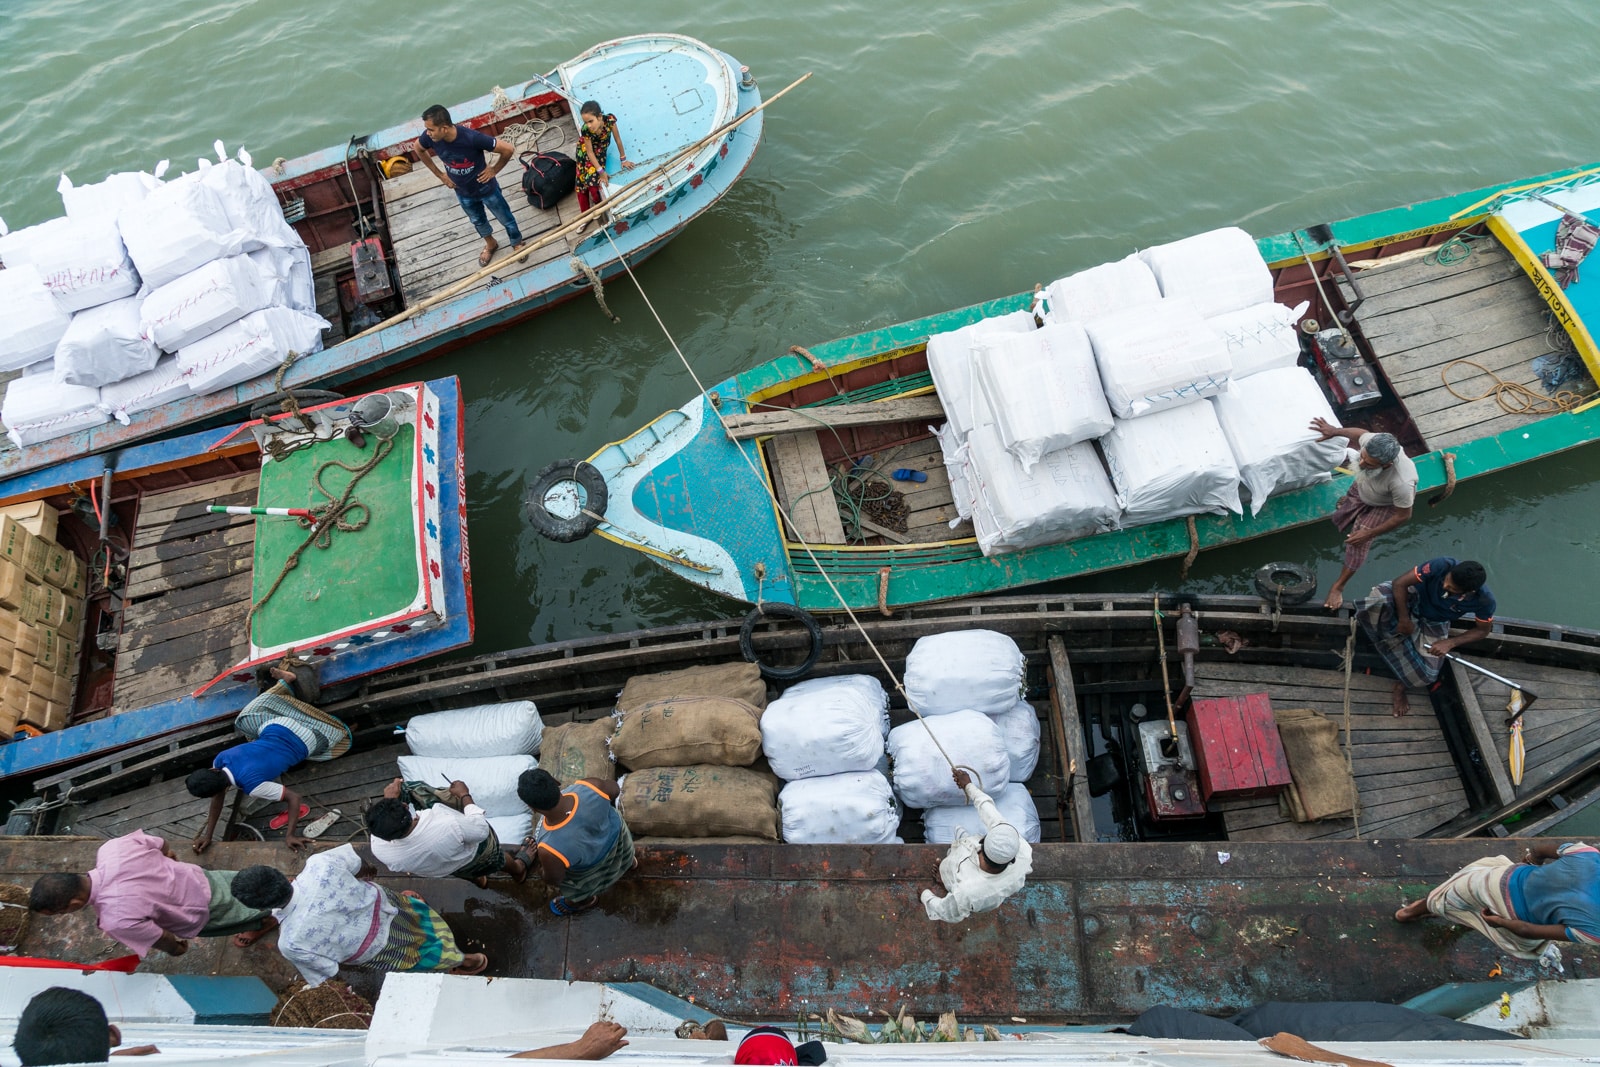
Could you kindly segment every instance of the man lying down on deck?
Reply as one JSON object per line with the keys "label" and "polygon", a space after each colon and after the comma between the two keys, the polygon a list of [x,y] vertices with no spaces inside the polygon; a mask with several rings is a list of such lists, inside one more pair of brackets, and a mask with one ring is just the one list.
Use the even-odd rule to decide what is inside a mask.
{"label": "man lying down on deck", "polygon": [[307,812],[299,795],[276,779],[305,760],[326,761],[347,753],[353,741],[349,729],[339,720],[310,705],[309,676],[277,667],[269,671],[273,684],[243,708],[235,721],[235,729],[249,740],[220,752],[210,768],[193,771],[185,781],[191,796],[212,799],[206,825],[193,844],[195,853],[202,853],[210,846],[229,786],[235,786],[253,798],[285,802],[285,845],[294,851],[311,843],[295,833],[299,819]]}

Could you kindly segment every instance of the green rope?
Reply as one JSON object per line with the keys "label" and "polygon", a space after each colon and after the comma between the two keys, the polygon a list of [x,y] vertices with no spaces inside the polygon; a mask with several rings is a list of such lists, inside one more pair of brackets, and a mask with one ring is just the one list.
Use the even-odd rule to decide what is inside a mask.
{"label": "green rope", "polygon": [[1455,235],[1440,245],[1427,257],[1428,261],[1439,266],[1447,266],[1470,257],[1474,253],[1473,242],[1489,239],[1491,234],[1473,234],[1464,231]]}

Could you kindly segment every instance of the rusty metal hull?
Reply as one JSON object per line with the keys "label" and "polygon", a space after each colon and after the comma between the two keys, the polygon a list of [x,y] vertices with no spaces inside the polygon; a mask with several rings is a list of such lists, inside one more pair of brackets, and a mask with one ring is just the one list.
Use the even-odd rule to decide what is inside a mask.
{"label": "rusty metal hull", "polygon": [[[412,886],[439,909],[468,946],[488,952],[494,975],[594,981],[645,981],[730,1018],[782,1020],[829,1007],[859,1014],[909,1005],[922,1018],[950,1009],[974,1019],[1080,1022],[1123,1021],[1160,1002],[1217,1014],[1266,1000],[1402,1000],[1447,982],[1483,980],[1499,964],[1508,983],[1536,977],[1536,965],[1498,956],[1486,938],[1439,922],[1397,925],[1392,911],[1476,857],[1521,851],[1514,842],[1447,840],[1302,843],[1040,845],[1027,888],[995,911],[952,926],[926,920],[917,895],[932,882],[941,850],[933,847],[763,846],[645,849],[637,871],[602,896],[598,909],[568,920],[549,915],[541,888],[496,881],[484,892],[463,881],[386,880],[396,888]],[[40,871],[88,869],[98,840],[10,838],[0,842],[0,880],[29,884]],[[219,938],[177,960],[153,953],[145,968],[186,973],[259,973],[281,985],[290,972],[269,945],[243,952]],[[118,954],[83,914],[59,919],[36,918],[21,951],[85,960]],[[235,870],[259,861],[297,868],[280,845],[218,844],[204,857],[208,866]],[[1565,945],[1569,975],[1592,976],[1600,953]]]}

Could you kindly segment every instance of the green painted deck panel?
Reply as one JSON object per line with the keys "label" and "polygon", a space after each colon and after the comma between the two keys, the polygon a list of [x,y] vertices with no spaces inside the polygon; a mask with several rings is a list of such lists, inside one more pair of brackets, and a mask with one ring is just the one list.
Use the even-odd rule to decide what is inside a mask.
{"label": "green painted deck panel", "polygon": [[[403,611],[414,602],[419,590],[414,504],[411,489],[415,449],[413,427],[405,424],[395,438],[393,451],[362,479],[355,497],[371,508],[371,521],[363,530],[334,534],[328,549],[308,548],[275,594],[257,614],[252,625],[254,644],[265,649],[351,628]],[[339,438],[291,454],[286,460],[262,463],[260,506],[309,507],[327,500],[311,483],[316,469],[332,459],[357,467],[369,459],[376,442],[370,439],[364,451]],[[296,521],[260,518],[257,523],[253,599],[259,601],[281,571],[285,560],[305,540],[306,532]],[[352,475],[349,471],[334,466],[323,473],[322,484],[331,493],[340,495]]]}

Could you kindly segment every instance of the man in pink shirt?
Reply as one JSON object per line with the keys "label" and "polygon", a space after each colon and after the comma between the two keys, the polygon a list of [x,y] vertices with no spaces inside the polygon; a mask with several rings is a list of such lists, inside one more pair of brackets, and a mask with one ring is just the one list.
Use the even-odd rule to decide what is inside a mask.
{"label": "man in pink shirt", "polygon": [[43,915],[69,914],[93,904],[99,929],[143,958],[153,947],[175,957],[187,951],[189,938],[233,935],[234,945],[246,948],[278,924],[268,911],[250,908],[238,901],[231,892],[232,871],[210,871],[179,861],[162,839],[137,830],[104,843],[97,852],[96,866],[86,874],[47,874],[36,880],[30,895],[30,910]]}

